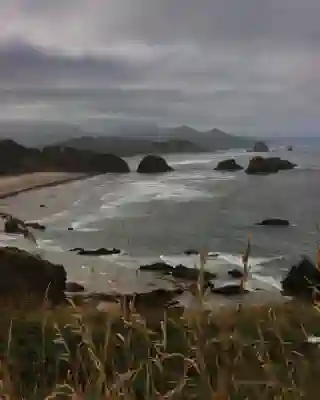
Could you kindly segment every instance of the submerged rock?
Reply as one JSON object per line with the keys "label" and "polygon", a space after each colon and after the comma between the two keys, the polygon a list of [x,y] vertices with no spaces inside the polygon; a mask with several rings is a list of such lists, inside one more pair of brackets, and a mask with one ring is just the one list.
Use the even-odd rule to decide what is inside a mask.
{"label": "submerged rock", "polygon": [[268,219],[262,220],[262,221],[257,224],[257,225],[264,226],[289,226],[290,224],[291,223],[287,220],[278,218],[270,218]]}
{"label": "submerged rock", "polygon": [[137,172],[140,173],[150,174],[157,173],[164,173],[168,172],[173,171],[173,168],[171,168],[163,157],[154,155],[146,155],[141,161],[138,167]]}
{"label": "submerged rock", "polygon": [[260,141],[261,142],[258,142],[254,145],[253,150],[255,152],[269,152],[269,148],[268,147],[265,143]]}
{"label": "submerged rock", "polygon": [[252,158],[249,163],[248,167],[245,172],[248,174],[267,174],[276,173],[282,170],[290,170],[296,167],[296,165],[287,160],[283,160],[279,158],[275,157],[269,158],[265,158],[258,156]]}
{"label": "submerged rock", "polygon": [[243,170],[243,167],[236,163],[235,159],[228,159],[218,163],[217,168],[216,166],[215,170],[220,171],[236,171]]}
{"label": "submerged rock", "polygon": [[301,261],[297,265],[292,267],[282,282],[284,294],[294,296],[298,296],[305,297],[311,299],[320,289],[320,271],[316,267],[312,261],[307,257],[303,257]]}
{"label": "submerged rock", "polygon": [[0,283],[0,296],[11,297],[19,299],[29,296],[35,297],[42,301],[46,298],[55,304],[62,302],[66,298],[64,293],[66,286],[66,271],[62,265],[56,265],[39,257],[20,249],[12,247],[0,248],[0,272],[1,276]]}

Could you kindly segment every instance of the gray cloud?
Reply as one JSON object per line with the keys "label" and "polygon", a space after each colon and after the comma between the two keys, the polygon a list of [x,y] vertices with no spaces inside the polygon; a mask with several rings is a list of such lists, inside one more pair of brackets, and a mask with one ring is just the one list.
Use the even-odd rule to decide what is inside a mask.
{"label": "gray cloud", "polygon": [[68,118],[74,120],[98,119],[119,117],[155,122],[161,125],[188,124],[205,128],[215,126],[233,132],[256,134],[279,133],[302,133],[319,134],[320,76],[320,7],[317,0],[166,0],[75,0],[2,0],[0,6],[0,82],[1,119],[20,118]]}

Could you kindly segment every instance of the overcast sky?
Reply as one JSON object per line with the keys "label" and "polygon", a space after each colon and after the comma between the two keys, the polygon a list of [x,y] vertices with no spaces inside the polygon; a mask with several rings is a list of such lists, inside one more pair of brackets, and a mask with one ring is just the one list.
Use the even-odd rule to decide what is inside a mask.
{"label": "overcast sky", "polygon": [[115,119],[157,123],[162,126],[189,125],[198,128],[219,128],[229,132],[259,135],[290,134],[320,135],[320,0],[0,0],[0,120],[16,119],[25,120],[37,119],[77,121]]}

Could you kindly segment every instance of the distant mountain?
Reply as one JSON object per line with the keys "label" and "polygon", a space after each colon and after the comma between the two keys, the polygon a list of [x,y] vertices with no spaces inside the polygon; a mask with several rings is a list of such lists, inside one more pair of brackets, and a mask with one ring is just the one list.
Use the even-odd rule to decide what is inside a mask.
{"label": "distant mountain", "polygon": [[154,127],[149,130],[144,130],[140,136],[137,132],[130,134],[128,129],[126,132],[116,136],[86,136],[75,138],[58,143],[61,146],[71,147],[79,149],[87,149],[98,152],[111,152],[121,156],[131,156],[150,153],[155,154],[178,153],[188,153],[207,152],[219,150],[224,150],[232,148],[251,148],[254,143],[254,140],[228,134],[217,129],[205,132],[201,132],[187,126],[182,126],[175,128],[160,128]]}
{"label": "distant mountain", "polygon": [[112,137],[105,136],[95,137],[86,136],[84,137],[76,138],[59,143],[58,145],[78,149],[104,153],[107,152],[116,154],[122,157],[127,157],[139,154],[150,154],[185,153],[204,152],[205,150],[197,145],[187,140],[175,139],[168,139],[156,140],[156,138],[146,139],[136,137],[132,138],[120,136]]}
{"label": "distant mountain", "polygon": [[187,126],[180,126],[180,127],[167,130],[168,134],[172,137],[178,139],[182,139],[188,140],[209,151],[229,149],[232,148],[248,148],[252,146],[254,142],[253,140],[238,136],[229,134],[215,128],[209,131],[201,132]]}

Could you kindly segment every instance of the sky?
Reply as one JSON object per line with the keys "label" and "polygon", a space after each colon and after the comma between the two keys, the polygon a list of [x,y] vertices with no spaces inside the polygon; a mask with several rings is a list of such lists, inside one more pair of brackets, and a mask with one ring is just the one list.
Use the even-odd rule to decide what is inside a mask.
{"label": "sky", "polygon": [[0,0],[0,121],[60,121],[103,124],[120,120],[139,123],[154,123],[160,126],[188,125],[201,129],[218,128],[231,133],[254,135],[297,135],[320,136],[320,0]]}

